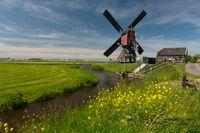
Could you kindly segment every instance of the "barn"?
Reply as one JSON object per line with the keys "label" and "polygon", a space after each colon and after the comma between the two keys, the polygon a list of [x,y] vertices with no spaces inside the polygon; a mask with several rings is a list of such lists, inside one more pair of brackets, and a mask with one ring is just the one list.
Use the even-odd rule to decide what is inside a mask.
{"label": "barn", "polygon": [[178,48],[164,48],[160,50],[157,54],[156,62],[158,63],[167,62],[176,62],[185,63],[187,62],[188,50],[186,47],[182,47]]}

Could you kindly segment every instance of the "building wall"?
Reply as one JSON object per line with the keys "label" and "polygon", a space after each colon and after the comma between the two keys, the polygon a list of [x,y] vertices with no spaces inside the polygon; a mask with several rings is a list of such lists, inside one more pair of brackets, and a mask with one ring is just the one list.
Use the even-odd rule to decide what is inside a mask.
{"label": "building wall", "polygon": [[172,56],[174,55],[168,56],[163,56],[157,55],[156,63],[157,62],[158,63],[167,62],[165,61],[175,62],[186,63],[187,59],[186,57],[188,56],[182,56],[184,55],[178,56]]}
{"label": "building wall", "polygon": [[156,59],[157,64],[158,63],[162,63],[163,61],[163,57],[158,55]]}

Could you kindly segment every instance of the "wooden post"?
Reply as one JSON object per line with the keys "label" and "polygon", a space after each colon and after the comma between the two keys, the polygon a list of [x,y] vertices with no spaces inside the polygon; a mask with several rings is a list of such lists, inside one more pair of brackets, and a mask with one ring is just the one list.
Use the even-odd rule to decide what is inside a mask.
{"label": "wooden post", "polygon": [[186,83],[187,79],[186,74],[182,77],[182,85],[185,89],[186,86]]}

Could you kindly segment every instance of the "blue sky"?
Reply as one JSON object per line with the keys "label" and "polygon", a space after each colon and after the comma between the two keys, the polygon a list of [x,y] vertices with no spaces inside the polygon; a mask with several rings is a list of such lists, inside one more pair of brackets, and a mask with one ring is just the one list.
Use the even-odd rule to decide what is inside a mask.
{"label": "blue sky", "polygon": [[[104,17],[102,14],[105,9],[108,9],[124,30],[142,10],[146,10],[147,14],[145,18],[135,27],[138,41],[145,51],[143,56],[156,56],[157,51],[165,47],[188,47],[190,54],[200,53],[200,0],[172,0],[165,0],[161,1],[157,0],[105,0],[44,0],[0,0],[0,57],[6,57],[27,58],[32,57],[53,58],[72,59],[70,58],[93,59],[106,59],[103,53],[120,35]],[[115,59],[121,50],[120,48],[109,57]]]}

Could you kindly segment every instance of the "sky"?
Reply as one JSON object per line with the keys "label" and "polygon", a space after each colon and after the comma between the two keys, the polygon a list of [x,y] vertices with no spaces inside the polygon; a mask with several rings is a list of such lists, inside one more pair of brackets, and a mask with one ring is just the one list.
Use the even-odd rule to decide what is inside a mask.
{"label": "sky", "polygon": [[[107,8],[124,30],[133,21],[142,10],[146,10],[147,14],[144,18],[134,29],[137,34],[137,40],[141,45],[144,50],[143,56],[148,56],[155,57],[157,52],[163,48],[172,47],[187,47],[189,50],[189,54],[193,54],[200,53],[200,0],[116,0],[0,0],[0,58],[4,57],[19,58],[34,58],[57,59],[72,59],[107,60],[108,58],[103,55],[104,51],[120,37],[120,33],[117,32],[102,14]],[[116,59],[122,48],[118,48],[109,58]]]}

